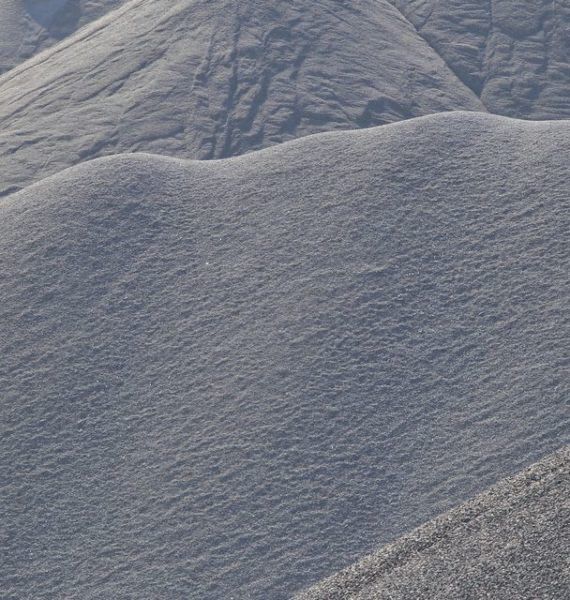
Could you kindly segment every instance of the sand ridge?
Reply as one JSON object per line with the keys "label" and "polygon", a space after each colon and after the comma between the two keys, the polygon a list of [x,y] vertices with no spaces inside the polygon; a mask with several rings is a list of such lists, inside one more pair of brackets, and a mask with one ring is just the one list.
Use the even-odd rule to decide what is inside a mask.
{"label": "sand ridge", "polygon": [[3,426],[0,444],[3,484],[0,521],[8,524],[2,583],[8,597],[229,597],[286,598],[568,442],[568,382],[564,359],[568,336],[568,122],[532,123],[466,112],[430,116],[373,129],[321,134],[223,161],[190,161],[138,154],[103,158],[73,167],[0,201],[0,379]]}

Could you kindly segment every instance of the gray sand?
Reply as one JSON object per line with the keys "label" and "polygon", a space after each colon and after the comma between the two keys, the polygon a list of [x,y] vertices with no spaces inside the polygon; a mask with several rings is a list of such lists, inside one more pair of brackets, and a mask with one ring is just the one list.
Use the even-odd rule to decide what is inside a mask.
{"label": "gray sand", "polygon": [[232,156],[317,132],[373,126],[436,112],[461,109],[485,111],[479,99],[452,71],[387,0],[361,0],[346,2],[335,0],[291,0],[276,2],[261,0],[182,0],[176,1],[132,0],[61,43],[0,77],[0,194],[5,194],[82,161],[106,154],[140,151],[200,159]]}
{"label": "gray sand", "polygon": [[[230,157],[317,132],[374,126],[442,111],[473,110],[534,119],[570,118],[570,70],[568,46],[570,15],[568,3],[532,0],[350,0],[290,0],[286,1],[238,0],[4,0],[0,5],[0,71],[28,57],[33,57],[0,77],[0,197],[79,162],[104,155],[141,151],[195,159]],[[54,48],[39,52],[59,39],[64,40]],[[79,28],[99,16],[106,15],[72,35]]]}
{"label": "gray sand", "polygon": [[562,0],[0,0],[0,357],[0,598],[5,599],[286,599],[386,544],[409,535],[312,589],[310,598],[472,598],[561,599],[568,587],[568,483],[566,450],[436,520],[432,519],[570,441],[568,398],[570,121],[525,122],[492,116],[488,113],[538,120],[570,118],[569,5]]}
{"label": "gray sand", "polygon": [[11,599],[178,598],[287,598],[569,442],[568,386],[568,278],[570,122],[528,123],[471,111],[415,119],[374,129],[323,134],[224,161],[188,162],[143,154],[106,158],[76,166],[0,201],[0,512],[2,597]]}
{"label": "gray sand", "polygon": [[5,72],[62,40],[82,27],[120,5],[125,0],[1,0],[0,5],[0,73]]}
{"label": "gray sand", "polygon": [[570,589],[570,447],[566,447],[516,476],[501,482],[485,493],[414,531],[408,535],[299,596],[298,600],[461,600],[489,598],[496,600],[561,600],[568,597]]}
{"label": "gray sand", "polygon": [[463,82],[476,92],[490,112],[521,118],[538,119],[551,119],[570,118],[570,3],[566,1],[534,0],[391,0],[414,25],[419,33],[444,60]]}

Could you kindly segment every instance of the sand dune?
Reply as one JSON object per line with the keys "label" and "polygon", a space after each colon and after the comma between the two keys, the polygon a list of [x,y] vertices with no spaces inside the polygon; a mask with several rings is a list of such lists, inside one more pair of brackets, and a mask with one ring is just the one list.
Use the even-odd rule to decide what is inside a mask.
{"label": "sand dune", "polygon": [[[0,158],[3,168],[0,178],[0,197],[60,170],[98,156],[136,151],[199,159],[231,157],[317,132],[367,127],[449,110],[473,110],[533,119],[569,118],[570,75],[566,40],[570,15],[564,3],[527,0],[493,0],[484,4],[476,0],[374,0],[342,1],[184,0],[161,2],[152,0],[5,0],[0,7],[0,72],[28,57],[32,57],[0,78]],[[99,17],[95,22],[71,36],[78,28]],[[39,52],[62,38],[55,48]]]}
{"label": "sand dune", "polygon": [[505,480],[477,498],[427,524],[393,544],[299,596],[299,600],[421,600],[471,598],[491,598],[498,600],[560,599],[566,597],[570,586],[570,573],[565,563],[570,543],[570,446],[534,465],[516,477]]}
{"label": "sand dune", "polygon": [[465,111],[421,118],[373,129],[317,135],[229,160],[188,162],[143,154],[109,157],[77,165],[0,201],[0,378],[2,412],[0,521],[3,525],[2,589],[6,598],[286,598],[570,441],[567,397],[569,180],[570,122],[530,123]]}
{"label": "sand dune", "polygon": [[479,99],[467,88],[387,0],[360,0],[346,3],[334,0],[271,2],[256,0],[182,0],[175,2],[133,0],[52,49],[33,58],[0,78],[0,159],[4,165],[0,179],[0,194],[5,194],[86,159],[113,153],[141,151],[191,158],[217,158],[239,154],[316,132],[365,127],[446,110],[485,110]]}

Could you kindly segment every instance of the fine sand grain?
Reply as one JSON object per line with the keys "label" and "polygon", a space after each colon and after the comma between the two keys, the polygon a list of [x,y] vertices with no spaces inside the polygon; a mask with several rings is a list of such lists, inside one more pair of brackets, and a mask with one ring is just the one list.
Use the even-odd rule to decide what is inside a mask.
{"label": "fine sand grain", "polygon": [[[415,119],[373,129],[322,134],[228,160],[191,162],[143,154],[109,157],[81,164],[0,200],[0,458],[1,588],[4,599],[287,598],[569,442],[568,316],[570,122],[532,123],[465,111]],[[461,546],[467,561],[472,549]]]}
{"label": "fine sand grain", "polygon": [[426,524],[389,546],[298,596],[298,600],[444,600],[492,598],[496,600],[560,600],[567,597],[570,589],[570,447],[566,447],[529,468],[515,477],[507,479],[476,498]]}

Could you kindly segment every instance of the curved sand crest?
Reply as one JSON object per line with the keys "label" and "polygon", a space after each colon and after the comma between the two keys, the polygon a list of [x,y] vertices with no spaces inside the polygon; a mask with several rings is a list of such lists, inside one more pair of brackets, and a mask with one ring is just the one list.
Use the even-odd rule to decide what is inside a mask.
{"label": "curved sand crest", "polygon": [[317,132],[373,126],[440,111],[455,110],[485,110],[478,98],[464,85],[387,0],[361,0],[352,3],[329,0],[270,2],[255,0],[185,0],[177,2],[134,0],[0,78],[0,159],[4,166],[0,179],[0,195],[4,195],[69,166],[101,155],[140,151],[200,159],[233,156]]}
{"label": "curved sand crest", "polygon": [[563,598],[570,587],[570,574],[567,567],[567,556],[570,543],[570,447],[568,446],[543,459],[517,476],[504,480],[476,498],[437,518],[376,553],[298,596],[298,600],[378,600],[483,598],[531,600],[537,598]]}
{"label": "curved sand crest", "polygon": [[8,596],[221,598],[226,597],[286,598],[560,446],[568,435],[566,350],[568,279],[568,122],[528,123],[468,113],[452,113],[359,132],[323,134],[227,161],[189,162],[142,155],[103,159],[70,169],[0,202],[0,379],[3,425],[0,447],[3,498],[0,507],[8,548],[0,579]]}

